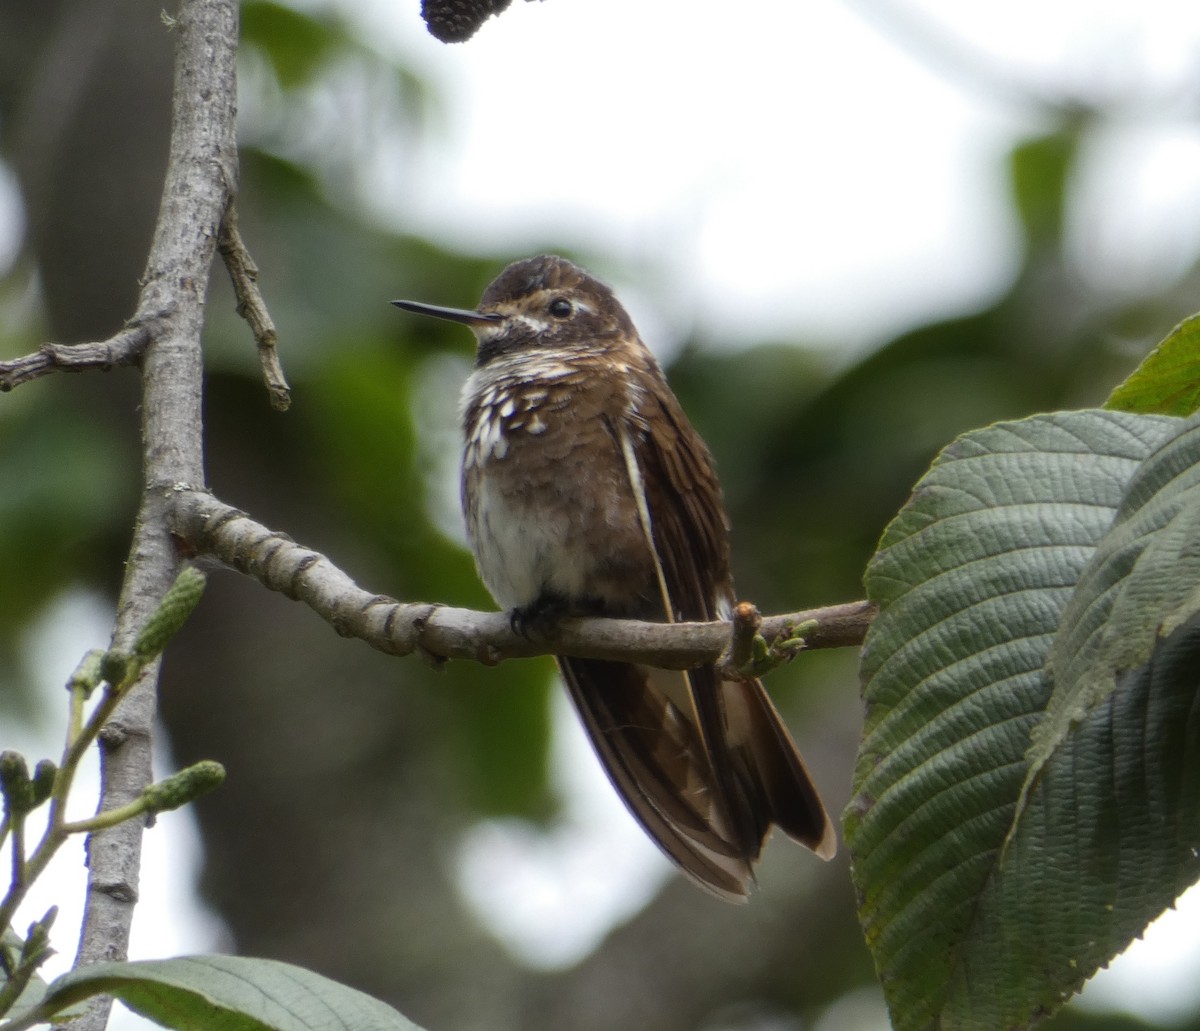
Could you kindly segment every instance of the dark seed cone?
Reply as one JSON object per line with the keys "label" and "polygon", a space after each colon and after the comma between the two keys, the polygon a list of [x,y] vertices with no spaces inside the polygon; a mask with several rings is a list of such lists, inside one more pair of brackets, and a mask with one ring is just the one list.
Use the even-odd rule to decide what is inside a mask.
{"label": "dark seed cone", "polygon": [[498,14],[508,6],[509,0],[422,0],[422,15],[431,34],[442,42],[450,43],[467,41],[490,16]]}

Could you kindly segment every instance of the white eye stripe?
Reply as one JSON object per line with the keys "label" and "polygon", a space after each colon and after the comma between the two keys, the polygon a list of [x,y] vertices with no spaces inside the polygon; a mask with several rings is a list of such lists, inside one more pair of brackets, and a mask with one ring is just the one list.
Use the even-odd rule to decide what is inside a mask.
{"label": "white eye stripe", "polygon": [[547,332],[554,323],[545,319],[541,319],[527,313],[519,313],[506,316],[504,321],[491,324],[477,330],[479,341],[484,342],[489,342],[507,335],[511,332],[513,324],[520,324],[536,335]]}
{"label": "white eye stripe", "polygon": [[538,334],[544,333],[548,331],[553,323],[526,313],[522,313],[512,317],[514,322],[518,322],[530,329],[533,333]]}

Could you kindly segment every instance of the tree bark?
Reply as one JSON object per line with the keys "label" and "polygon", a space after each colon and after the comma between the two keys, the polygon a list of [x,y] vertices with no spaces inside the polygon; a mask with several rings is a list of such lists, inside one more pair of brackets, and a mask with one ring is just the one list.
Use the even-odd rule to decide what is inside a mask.
{"label": "tree bark", "polygon": [[[177,44],[172,137],[161,207],[133,326],[153,324],[142,358],[142,495],[119,602],[113,644],[127,649],[176,576],[180,562],[170,534],[168,518],[172,484],[184,482],[201,488],[204,482],[201,409],[202,369],[201,334],[208,280],[220,224],[236,182],[235,144],[237,7],[235,0],[185,0],[173,25]],[[138,890],[143,821],[134,820],[90,835],[88,843],[88,891],[77,964],[125,958]],[[102,787],[99,812],[132,802],[151,781],[151,736],[155,713],[159,663],[152,663],[124,700],[101,737]],[[98,1031],[106,1026],[111,1000],[97,1000],[72,1026],[80,1031]]]}

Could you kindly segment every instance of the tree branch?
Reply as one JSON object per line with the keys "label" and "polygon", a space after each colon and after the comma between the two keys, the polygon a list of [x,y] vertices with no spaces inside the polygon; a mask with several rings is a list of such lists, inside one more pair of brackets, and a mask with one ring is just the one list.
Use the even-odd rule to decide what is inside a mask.
{"label": "tree branch", "polygon": [[278,334],[257,284],[259,272],[240,235],[235,201],[231,200],[222,221],[217,246],[231,279],[237,300],[237,312],[249,325],[255,338],[262,370],[272,407],[278,411],[286,411],[291,405],[290,389],[279,360],[277,345]]}
{"label": "tree branch", "polygon": [[[395,655],[419,654],[435,663],[454,657],[494,664],[504,659],[550,654],[641,662],[667,668],[685,668],[717,660],[731,645],[731,625],[725,622],[665,624],[592,617],[562,619],[552,635],[532,641],[513,632],[507,613],[486,613],[427,603],[404,603],[363,590],[343,571],[324,556],[259,523],[200,488],[178,483],[172,490],[172,526],[186,553],[212,556],[294,600],[302,601],[344,636],[359,638],[378,650]],[[803,635],[807,649],[861,645],[876,608],[868,602],[859,602],[761,618],[760,632],[767,641],[789,637],[796,626],[812,623]]]}
{"label": "tree branch", "polygon": [[[201,338],[207,284],[221,222],[236,180],[235,112],[238,11],[236,0],[183,0],[178,18],[169,22],[177,37],[170,151],[162,201],[133,327],[153,325],[142,356],[143,492],[118,607],[113,646],[128,649],[175,578],[180,562],[167,525],[170,492],[162,485],[182,481],[203,484],[201,389],[202,381]],[[89,884],[77,964],[125,958],[137,894],[143,821],[135,820],[91,834],[88,841]],[[151,782],[151,739],[159,663],[153,661],[128,693],[101,734],[102,787],[98,813],[129,805]],[[112,1002],[105,999],[71,1024],[76,1031],[102,1031]]]}
{"label": "tree branch", "polygon": [[70,344],[45,343],[35,352],[12,360],[0,362],[0,392],[7,392],[24,383],[57,371],[74,372],[95,369],[108,372],[116,366],[134,365],[139,362],[153,334],[156,320],[149,319],[133,322],[117,334],[102,342]]}

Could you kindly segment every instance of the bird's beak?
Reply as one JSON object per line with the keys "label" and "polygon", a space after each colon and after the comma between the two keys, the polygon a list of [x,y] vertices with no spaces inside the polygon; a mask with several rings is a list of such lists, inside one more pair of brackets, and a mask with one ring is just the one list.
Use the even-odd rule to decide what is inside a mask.
{"label": "bird's beak", "polygon": [[408,311],[464,324],[474,327],[480,327],[504,320],[500,313],[485,313],[477,311],[438,306],[406,300],[393,300],[391,304]]}

